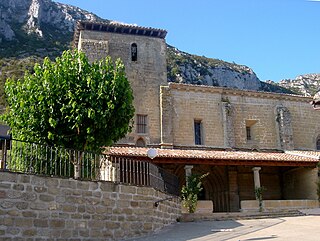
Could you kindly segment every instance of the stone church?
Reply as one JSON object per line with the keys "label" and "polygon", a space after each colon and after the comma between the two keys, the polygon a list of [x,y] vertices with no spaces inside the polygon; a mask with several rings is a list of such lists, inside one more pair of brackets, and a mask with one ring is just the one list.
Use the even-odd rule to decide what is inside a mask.
{"label": "stone church", "polygon": [[[318,168],[320,141],[320,112],[314,111],[310,104],[312,98],[293,95],[242,90],[219,87],[188,85],[167,82],[167,75],[165,30],[115,23],[87,22],[78,22],[74,38],[74,46],[86,53],[90,60],[100,59],[110,55],[113,59],[121,58],[125,65],[127,75],[134,93],[135,118],[133,131],[108,151],[109,155],[148,160],[166,169],[180,178],[180,186],[184,185],[186,173],[210,173],[204,182],[204,189],[199,199],[213,201],[213,212],[225,212],[254,209],[255,187],[265,186],[264,198],[267,209],[313,207],[318,206],[317,197]],[[147,152],[151,148],[156,150],[157,154],[153,159],[148,159]]]}

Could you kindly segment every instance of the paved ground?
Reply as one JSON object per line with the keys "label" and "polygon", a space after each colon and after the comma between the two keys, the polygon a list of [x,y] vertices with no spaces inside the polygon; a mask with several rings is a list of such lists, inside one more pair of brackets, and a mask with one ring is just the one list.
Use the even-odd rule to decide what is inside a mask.
{"label": "paved ground", "polygon": [[247,220],[227,221],[207,221],[183,223],[177,223],[166,228],[155,234],[140,238],[130,240],[141,241],[184,241],[188,240],[197,241],[210,241],[215,240],[220,241],[224,240],[237,241],[245,241],[268,240],[272,241],[289,240],[307,241],[320,240],[320,210],[316,210],[316,212],[309,212],[309,216],[291,217]]}

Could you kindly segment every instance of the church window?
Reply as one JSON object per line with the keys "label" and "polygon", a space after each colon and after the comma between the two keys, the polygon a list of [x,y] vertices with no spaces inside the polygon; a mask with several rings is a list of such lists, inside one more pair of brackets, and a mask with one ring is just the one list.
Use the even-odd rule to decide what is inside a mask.
{"label": "church window", "polygon": [[203,144],[202,139],[202,125],[201,120],[194,120],[194,133],[195,141],[195,145],[201,145]]}
{"label": "church window", "polygon": [[137,133],[147,133],[147,115],[142,115],[138,114],[137,117]]}
{"label": "church window", "polygon": [[138,44],[134,43],[132,44],[131,45],[131,60],[133,61],[137,61],[137,45]]}
{"label": "church window", "polygon": [[320,136],[318,136],[316,143],[316,150],[320,150]]}
{"label": "church window", "polygon": [[246,119],[248,120],[245,120],[246,139],[247,141],[251,141],[255,139],[254,136],[258,133],[256,133],[257,131],[255,126],[258,121],[259,120],[250,119]]}
{"label": "church window", "polygon": [[251,131],[251,127],[247,126],[246,129],[246,139],[248,140],[252,140]]}

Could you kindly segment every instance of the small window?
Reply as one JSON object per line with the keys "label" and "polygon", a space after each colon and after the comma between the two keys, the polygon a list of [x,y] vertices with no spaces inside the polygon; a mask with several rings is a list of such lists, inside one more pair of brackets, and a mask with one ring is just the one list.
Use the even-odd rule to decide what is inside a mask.
{"label": "small window", "polygon": [[195,145],[200,145],[204,144],[202,142],[202,124],[200,120],[195,120],[194,123],[194,131],[195,141]]}
{"label": "small window", "polygon": [[320,150],[320,137],[317,138],[316,146],[316,150]]}
{"label": "small window", "polygon": [[147,115],[137,115],[137,133],[147,133]]}
{"label": "small window", "polygon": [[255,126],[258,121],[258,120],[251,119],[247,119],[246,121],[245,119],[246,133],[246,140],[249,141],[256,139],[254,138],[256,133],[255,128]]}
{"label": "small window", "polygon": [[146,145],[144,140],[142,139],[144,138],[139,138],[136,142],[136,146],[139,147],[145,147]]}
{"label": "small window", "polygon": [[137,61],[137,44],[135,43],[134,42],[131,46],[131,60],[133,61]]}
{"label": "small window", "polygon": [[251,127],[248,127],[247,125],[246,130],[246,134],[247,140],[252,140],[251,131]]}

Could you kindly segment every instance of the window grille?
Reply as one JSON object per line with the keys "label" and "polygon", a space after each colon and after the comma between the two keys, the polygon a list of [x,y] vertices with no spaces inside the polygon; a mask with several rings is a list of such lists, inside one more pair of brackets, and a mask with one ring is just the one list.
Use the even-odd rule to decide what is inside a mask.
{"label": "window grille", "polygon": [[147,115],[137,115],[137,133],[147,133]]}
{"label": "window grille", "polygon": [[197,120],[195,120],[194,123],[194,129],[195,141],[195,145],[200,145],[204,144],[202,142],[202,132],[201,134],[202,130],[201,131],[202,127],[201,121]]}
{"label": "window grille", "polygon": [[251,133],[252,135],[251,131],[251,127],[248,127],[247,125],[246,130],[246,134],[247,140],[252,140],[252,136]]}

